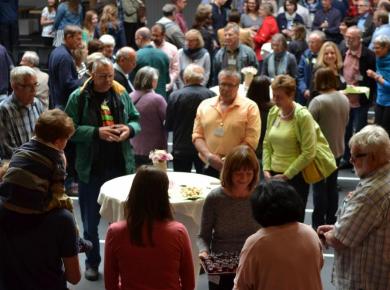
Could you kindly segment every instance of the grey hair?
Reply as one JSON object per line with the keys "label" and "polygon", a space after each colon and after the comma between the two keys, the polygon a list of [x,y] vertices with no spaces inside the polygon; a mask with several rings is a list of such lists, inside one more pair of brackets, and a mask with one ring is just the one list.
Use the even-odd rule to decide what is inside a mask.
{"label": "grey hair", "polygon": [[363,33],[361,29],[356,25],[354,25],[349,27],[346,29],[351,31],[352,30],[359,32],[357,33],[359,33],[359,37],[362,38]]}
{"label": "grey hair", "polygon": [[11,71],[10,76],[11,83],[23,84],[25,77],[36,77],[36,73],[35,72],[31,67],[25,66],[16,66],[18,67],[14,67]]}
{"label": "grey hair", "polygon": [[66,25],[64,29],[64,39],[65,39],[69,36],[73,37],[74,36],[80,34],[82,34],[82,30],[79,26],[75,25]]}
{"label": "grey hair", "polygon": [[92,72],[92,68],[94,63],[97,59],[105,58],[105,56],[100,52],[96,52],[87,56],[86,65],[89,72]]}
{"label": "grey hair", "polygon": [[284,49],[287,49],[287,41],[284,35],[280,33],[275,33],[277,34],[273,35],[271,41],[275,42],[279,42],[279,40],[282,44]]}
{"label": "grey hair", "polygon": [[116,59],[117,63],[121,58],[128,58],[129,56],[129,54],[134,53],[135,55],[135,52],[133,48],[125,46],[125,47],[120,48],[117,52],[116,55]]}
{"label": "grey hair", "polygon": [[197,49],[198,48],[203,48],[204,46],[204,41],[202,35],[199,30],[193,29],[188,30],[185,34],[185,37],[187,37],[192,34],[193,35],[195,35],[198,41]]}
{"label": "grey hair", "polygon": [[376,37],[373,42],[374,46],[376,44],[382,47],[390,47],[390,37],[386,35],[380,35]]}
{"label": "grey hair", "polygon": [[350,149],[355,146],[366,151],[371,153],[379,160],[383,162],[390,160],[390,139],[388,134],[385,129],[380,126],[376,125],[367,125],[357,133],[352,136],[349,142]]}
{"label": "grey hair", "polygon": [[149,66],[144,66],[146,67],[141,68],[136,74],[134,81],[134,88],[137,90],[145,91],[153,89],[153,80],[158,80],[159,74],[158,70],[154,68]]}
{"label": "grey hair", "polygon": [[219,80],[223,77],[232,77],[236,78],[239,83],[241,81],[241,77],[240,73],[235,70],[231,69],[222,69],[218,74],[218,80],[221,81]]}
{"label": "grey hair", "polygon": [[234,33],[239,35],[240,31],[240,28],[238,24],[234,23],[228,23],[224,28],[224,32],[231,30],[233,30]]}
{"label": "grey hair", "polygon": [[193,63],[190,63],[185,69],[183,73],[183,78],[186,83],[196,84],[200,84],[203,82],[204,78],[204,71],[203,67]]}
{"label": "grey hair", "polygon": [[309,39],[310,37],[310,36],[315,35],[317,35],[321,40],[323,44],[326,40],[326,34],[323,32],[319,30],[316,30],[312,31],[309,35]]}
{"label": "grey hair", "polygon": [[108,34],[105,34],[103,35],[98,39],[102,42],[104,46],[108,45],[113,46],[115,47],[116,43],[114,37]]}
{"label": "grey hair", "polygon": [[112,61],[105,57],[102,58],[98,58],[94,60],[92,67],[92,71],[93,73],[97,71],[97,69],[103,66],[108,66],[113,67]]}
{"label": "grey hair", "polygon": [[28,62],[35,67],[37,67],[39,66],[39,62],[40,60],[38,54],[34,51],[26,51],[23,55],[22,59],[23,59]]}
{"label": "grey hair", "polygon": [[150,41],[152,36],[151,33],[150,29],[146,27],[142,27],[140,28],[136,31],[135,35],[137,35],[143,39],[143,40]]}
{"label": "grey hair", "polygon": [[263,7],[264,11],[265,9],[268,15],[272,15],[274,13],[274,9],[271,3],[265,2],[266,3],[262,3],[260,6],[262,9]]}

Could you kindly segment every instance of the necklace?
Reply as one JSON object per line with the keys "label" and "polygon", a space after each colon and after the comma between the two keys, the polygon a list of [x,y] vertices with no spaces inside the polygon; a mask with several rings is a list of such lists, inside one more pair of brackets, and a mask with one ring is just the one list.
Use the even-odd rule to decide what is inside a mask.
{"label": "necklace", "polygon": [[286,120],[290,118],[293,114],[295,110],[295,104],[294,104],[292,109],[289,113],[285,115],[284,115],[281,111],[279,115],[281,119]]}

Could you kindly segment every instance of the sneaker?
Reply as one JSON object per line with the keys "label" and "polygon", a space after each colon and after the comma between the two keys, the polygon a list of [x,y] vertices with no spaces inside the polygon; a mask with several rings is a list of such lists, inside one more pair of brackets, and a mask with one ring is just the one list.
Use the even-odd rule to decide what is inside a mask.
{"label": "sneaker", "polygon": [[90,281],[97,281],[99,278],[99,273],[97,268],[93,267],[87,267],[85,272],[84,274],[86,279]]}
{"label": "sneaker", "polygon": [[78,243],[78,252],[81,253],[88,252],[92,250],[93,246],[92,242],[84,239],[83,238],[79,238]]}

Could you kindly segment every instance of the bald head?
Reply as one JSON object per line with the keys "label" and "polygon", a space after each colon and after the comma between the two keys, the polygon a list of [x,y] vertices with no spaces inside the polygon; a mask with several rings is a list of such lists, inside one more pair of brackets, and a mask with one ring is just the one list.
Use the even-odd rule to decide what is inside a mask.
{"label": "bald head", "polygon": [[360,50],[362,38],[362,31],[356,26],[352,26],[348,28],[345,35],[346,45],[351,51],[356,51]]}
{"label": "bald head", "polygon": [[150,29],[146,27],[142,27],[137,30],[135,34],[135,40],[138,47],[141,48],[149,44],[150,44],[152,35]]}
{"label": "bald head", "polygon": [[120,66],[124,73],[129,74],[134,68],[136,64],[136,52],[133,48],[129,47],[121,47],[123,48],[119,49],[116,55],[116,61],[119,66]]}

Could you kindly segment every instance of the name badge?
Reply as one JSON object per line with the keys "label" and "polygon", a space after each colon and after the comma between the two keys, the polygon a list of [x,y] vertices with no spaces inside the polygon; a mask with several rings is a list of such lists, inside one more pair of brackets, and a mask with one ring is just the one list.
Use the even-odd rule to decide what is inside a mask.
{"label": "name badge", "polygon": [[360,74],[356,76],[356,80],[358,81],[362,81],[363,80],[363,76]]}
{"label": "name badge", "polygon": [[228,58],[228,65],[231,66],[236,66],[236,62],[237,63],[235,58]]}
{"label": "name badge", "polygon": [[218,137],[223,137],[224,135],[224,131],[223,127],[219,127],[214,130],[214,135]]}

